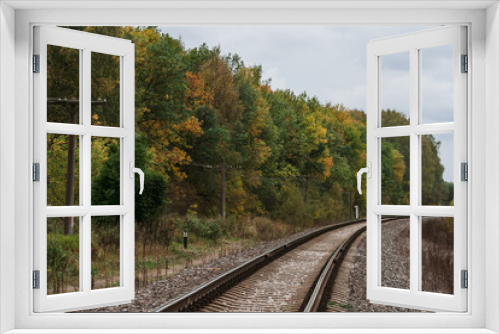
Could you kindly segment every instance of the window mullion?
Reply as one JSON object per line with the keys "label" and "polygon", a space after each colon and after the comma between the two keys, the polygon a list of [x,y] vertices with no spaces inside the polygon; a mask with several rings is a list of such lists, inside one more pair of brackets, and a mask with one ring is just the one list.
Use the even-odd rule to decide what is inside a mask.
{"label": "window mullion", "polygon": [[[90,293],[91,289],[91,216],[89,211],[83,216],[82,225],[81,241],[82,245],[81,251],[83,258],[81,270],[82,272],[82,281],[83,291]],[[83,50],[82,73],[81,77],[82,103],[82,125],[89,130],[91,123],[91,52],[88,48]],[[90,209],[91,203],[91,134],[88,130],[82,137],[82,171],[81,184],[83,203],[84,206]]]}
{"label": "window mullion", "polygon": [[[85,269],[86,258],[85,249],[85,243],[86,239],[85,226],[88,225],[86,221],[86,216],[80,216],[79,223],[79,229],[80,233],[79,240],[79,266],[80,264],[79,273],[79,291],[88,291],[88,283],[85,278],[88,274]],[[84,88],[83,84],[84,70],[84,53],[81,48],[79,51],[79,76],[80,80],[79,85],[79,116],[80,124],[83,124],[84,116]],[[79,168],[79,197],[81,202],[80,205],[86,204],[88,205],[84,198],[83,182],[85,173],[84,174],[85,166],[81,165],[84,168]],[[83,146],[83,136],[80,134],[80,139],[81,147],[79,153],[79,162],[85,162],[84,156],[86,151]]]}
{"label": "window mullion", "polygon": [[426,135],[443,134],[454,133],[455,126],[453,122],[448,122],[450,123],[445,123],[425,124],[421,124],[412,129],[414,133],[421,135]]}
{"label": "window mullion", "polygon": [[419,217],[413,211],[415,206],[419,204],[420,185],[419,150],[419,136],[414,131],[418,124],[419,116],[419,107],[420,103],[419,84],[420,80],[419,75],[419,50],[415,48],[410,48],[410,126],[412,130],[410,134],[410,224],[410,290],[412,294],[418,291],[419,283],[419,253],[420,246],[418,225]]}

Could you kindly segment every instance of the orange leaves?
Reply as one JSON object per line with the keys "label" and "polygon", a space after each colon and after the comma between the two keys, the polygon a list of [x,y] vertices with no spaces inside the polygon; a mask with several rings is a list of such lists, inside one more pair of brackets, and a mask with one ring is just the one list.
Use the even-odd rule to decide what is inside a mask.
{"label": "orange leaves", "polygon": [[177,147],[173,147],[172,149],[167,152],[166,151],[166,156],[170,163],[174,165],[179,165],[183,163],[184,162],[191,162],[191,160],[189,156],[188,156],[186,152]]}
{"label": "orange leaves", "polygon": [[202,122],[195,117],[193,115],[186,120],[182,122],[179,124],[173,125],[172,128],[177,132],[182,132],[191,134],[197,137],[201,136],[203,133],[203,131],[201,127]]}
{"label": "orange leaves", "polygon": [[203,134],[200,120],[192,116],[177,124],[170,124],[166,121],[161,119],[143,121],[141,126],[150,139],[151,145],[150,149],[155,163],[158,169],[163,173],[172,175],[178,179],[183,179],[187,177],[185,173],[181,171],[180,167],[192,162],[191,158],[184,149],[190,146],[185,143],[187,137],[198,137]]}
{"label": "orange leaves", "polygon": [[191,159],[187,153],[178,147],[174,147],[170,149],[166,149],[156,144],[151,146],[151,152],[153,156],[153,159],[158,168],[160,172],[167,174],[167,173],[172,175],[179,180],[188,177],[185,173],[180,170],[180,166],[191,163]]}
{"label": "orange leaves", "polygon": [[200,73],[193,73],[189,71],[186,74],[186,80],[188,84],[188,89],[186,93],[186,102],[187,106],[193,109],[203,105],[210,106],[208,107],[212,108],[214,103],[214,97],[209,88],[206,84],[203,75]]}
{"label": "orange leaves", "polygon": [[260,85],[259,88],[262,89],[260,90],[269,94],[272,93],[272,90],[270,86],[266,85]]}
{"label": "orange leaves", "polygon": [[333,159],[333,157],[329,156],[322,158],[322,162],[325,170],[324,175],[325,178],[328,178],[331,174],[331,170],[334,164]]}

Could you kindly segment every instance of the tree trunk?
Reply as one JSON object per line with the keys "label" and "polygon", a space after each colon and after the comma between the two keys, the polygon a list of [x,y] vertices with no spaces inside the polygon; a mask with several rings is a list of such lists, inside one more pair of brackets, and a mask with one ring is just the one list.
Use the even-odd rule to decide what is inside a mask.
{"label": "tree trunk", "polygon": [[225,161],[222,161],[220,168],[221,174],[221,216],[224,220],[226,217],[226,166]]}
{"label": "tree trunk", "polygon": [[308,174],[306,177],[306,182],[304,198],[304,203],[307,203],[308,201],[308,195],[310,184],[310,178]]}
{"label": "tree trunk", "polygon": [[[67,169],[66,196],[65,206],[73,206],[74,204],[75,172],[75,166],[76,144],[76,135],[68,135],[68,146]],[[65,235],[69,235],[73,233],[74,217],[65,217],[64,232]],[[70,124],[75,124],[78,109],[74,107],[70,111]]]}
{"label": "tree trunk", "polygon": [[349,187],[349,210],[350,214],[349,215],[349,219],[352,220],[352,189],[353,188]]}

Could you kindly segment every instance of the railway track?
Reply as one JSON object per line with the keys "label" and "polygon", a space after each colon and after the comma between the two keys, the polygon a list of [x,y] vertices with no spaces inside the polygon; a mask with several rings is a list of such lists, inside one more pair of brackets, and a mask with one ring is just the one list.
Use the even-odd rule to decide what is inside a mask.
{"label": "railway track", "polygon": [[157,309],[156,312],[308,312],[314,312],[326,310],[331,292],[333,282],[331,278],[339,275],[339,265],[345,255],[345,251],[366,228],[366,223],[363,219],[331,225],[282,245],[266,253],[256,257],[199,287],[191,292]]}
{"label": "railway track", "polygon": [[317,311],[322,312],[345,312],[354,306],[349,304],[351,299],[350,288],[350,282],[351,270],[354,266],[356,262],[356,251],[362,238],[365,233],[366,229],[364,229],[346,246],[330,276],[320,301]]}
{"label": "railway track", "polygon": [[307,303],[302,312],[345,312],[345,307],[348,303],[350,293],[349,286],[350,266],[353,262],[353,258],[346,259],[349,250],[354,243],[359,240],[359,236],[366,231],[366,225],[357,230],[344,240],[331,256],[329,260],[324,267],[313,288]]}

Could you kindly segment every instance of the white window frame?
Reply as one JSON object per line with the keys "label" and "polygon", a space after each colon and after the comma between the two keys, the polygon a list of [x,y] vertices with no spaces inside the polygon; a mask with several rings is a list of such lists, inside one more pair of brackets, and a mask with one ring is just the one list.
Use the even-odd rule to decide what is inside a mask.
{"label": "white window frame", "polygon": [[[34,235],[34,270],[40,270],[39,289],[34,290],[34,312],[69,311],[127,303],[134,299],[135,289],[134,253],[135,249],[135,201],[133,172],[135,155],[135,49],[132,41],[62,28],[46,26],[35,26],[34,31],[34,53],[39,55],[39,73],[33,74],[34,92],[34,162],[40,164],[39,181],[33,185],[34,215],[33,225]],[[75,292],[47,295],[47,217],[79,217],[79,291]],[[48,44],[79,50],[79,124],[57,123],[47,122],[47,54]],[[80,205],[70,206],[47,206],[47,134],[61,134],[78,136],[80,145]],[[91,62],[92,52],[118,56],[120,60],[120,91],[119,126],[115,127],[91,125]],[[119,248],[120,286],[93,290],[91,286],[91,219],[95,216],[119,216]],[[105,137],[117,139],[120,144],[120,205],[91,205],[91,141],[93,137]]]}
{"label": "white window frame", "polygon": [[[120,332],[145,333],[139,327],[166,332],[199,332],[225,333],[255,329],[251,332],[299,333],[305,332],[394,333],[415,333],[415,328],[424,333],[489,333],[500,332],[500,283],[500,231],[497,223],[500,219],[500,176],[498,172],[500,138],[498,134],[500,101],[500,13],[497,1],[437,1],[429,2],[409,1],[387,2],[383,1],[357,2],[340,1],[324,2],[243,2],[236,4],[215,2],[145,2],[81,1],[77,2],[23,1],[12,0],[0,2],[0,121],[0,270],[0,319],[2,332],[14,329],[13,333],[36,333],[48,328],[53,332],[76,333],[78,329],[86,329],[88,333]],[[469,47],[470,67],[468,99],[469,164],[468,215],[468,266],[469,270],[468,309],[467,313],[403,314],[210,314],[206,315],[182,314],[34,314],[31,284],[32,256],[32,184],[30,180],[33,131],[32,115],[30,67],[32,50],[32,27],[37,24],[78,25],[169,25],[208,24],[243,25],[247,24],[318,25],[372,25],[387,24],[418,25],[463,24],[469,27]],[[15,199],[9,198],[15,186]],[[487,222],[485,202],[489,206]],[[486,172],[492,173],[486,182]],[[11,144],[15,134],[15,145]]]}
{"label": "white window frame", "polygon": [[[466,230],[467,200],[466,195],[468,182],[461,181],[460,164],[467,163],[467,135],[466,126],[467,104],[467,73],[461,73],[461,55],[467,54],[466,26],[448,26],[370,41],[367,48],[367,158],[372,178],[367,178],[367,297],[371,302],[397,306],[410,305],[418,309],[441,311],[445,310],[462,312],[467,310],[466,300],[467,290],[461,287],[461,270],[467,270]],[[421,220],[423,216],[444,217],[454,217],[454,270],[449,274],[453,275],[453,294],[430,293],[422,291],[421,232]],[[424,49],[438,47],[451,44],[453,48],[453,105],[454,121],[447,123],[422,124],[422,84],[421,75],[422,71],[421,56]],[[454,206],[434,206],[422,205],[421,144],[421,135],[453,134],[454,165]],[[381,238],[381,215],[408,216],[410,233],[410,273],[409,290],[381,286]],[[384,56],[404,52],[409,54],[409,76],[410,124],[406,126],[383,127],[381,123],[382,106],[381,101],[382,94],[381,89],[382,79],[381,66]],[[398,137],[408,137],[410,146],[410,205],[382,205],[381,148],[383,138]]]}

